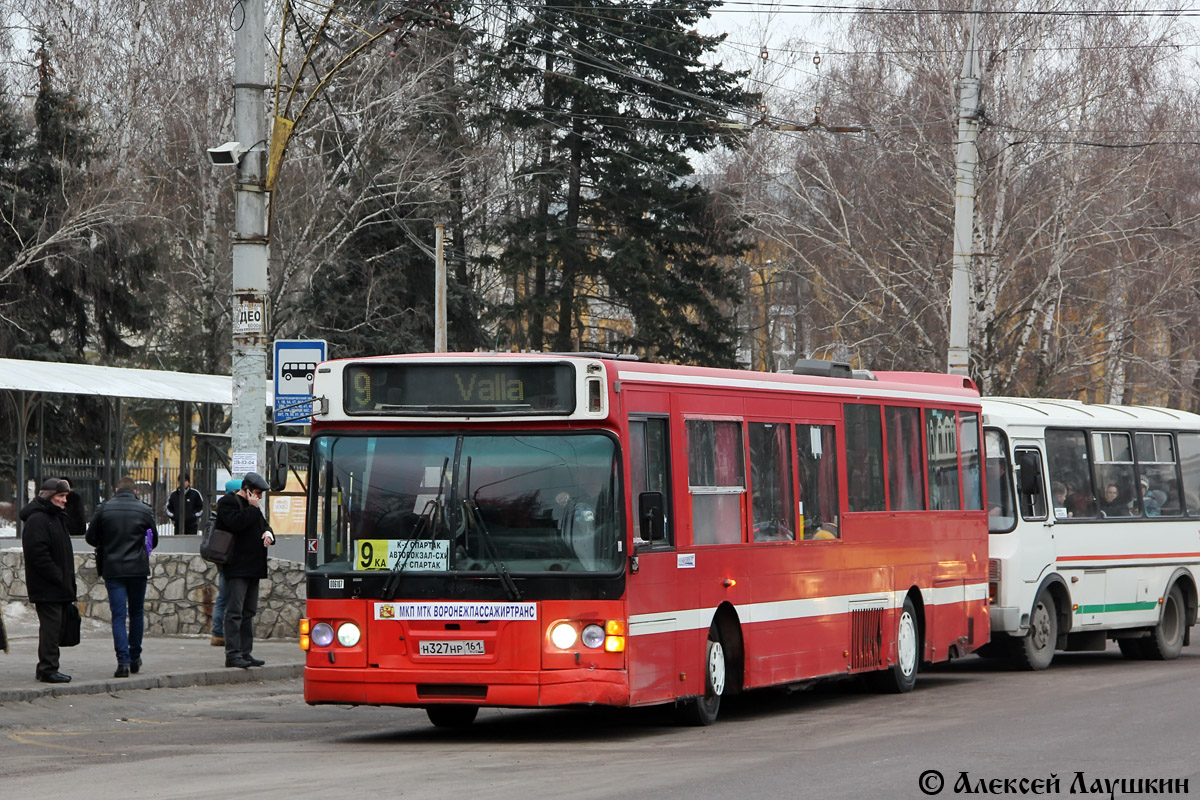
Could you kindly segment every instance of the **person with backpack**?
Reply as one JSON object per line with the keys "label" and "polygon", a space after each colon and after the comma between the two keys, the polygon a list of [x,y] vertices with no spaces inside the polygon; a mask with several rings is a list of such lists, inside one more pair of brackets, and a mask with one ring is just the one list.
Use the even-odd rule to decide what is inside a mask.
{"label": "person with backpack", "polygon": [[256,472],[248,472],[242,479],[241,489],[234,494],[226,494],[218,500],[215,527],[231,533],[234,538],[233,550],[227,563],[220,567],[229,588],[224,626],[226,667],[246,668],[263,665],[265,661],[252,657],[254,621],[258,603],[259,581],[268,576],[267,547],[274,544],[275,537],[261,510],[264,494],[269,487],[264,478]]}

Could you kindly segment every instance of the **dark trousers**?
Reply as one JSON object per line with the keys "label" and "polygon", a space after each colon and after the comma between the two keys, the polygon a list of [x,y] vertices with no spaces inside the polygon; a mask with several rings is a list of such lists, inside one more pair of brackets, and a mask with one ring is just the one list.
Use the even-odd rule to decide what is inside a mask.
{"label": "dark trousers", "polygon": [[35,672],[39,676],[45,676],[59,671],[60,663],[60,643],[66,603],[48,603],[38,602],[35,606],[39,621],[38,665]]}
{"label": "dark trousers", "polygon": [[148,579],[144,577],[105,577],[104,580],[107,591],[111,614],[115,654],[119,664],[128,664],[141,661],[144,626],[144,601]]}
{"label": "dark trousers", "polygon": [[224,631],[226,659],[250,658],[253,646],[254,620],[258,604],[259,578],[227,577],[226,581],[228,592]]}

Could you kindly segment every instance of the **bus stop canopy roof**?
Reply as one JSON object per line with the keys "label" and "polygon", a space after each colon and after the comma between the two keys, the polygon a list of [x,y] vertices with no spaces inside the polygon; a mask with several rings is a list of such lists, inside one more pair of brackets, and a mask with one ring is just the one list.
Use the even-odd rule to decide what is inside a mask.
{"label": "bus stop canopy roof", "polygon": [[[174,372],[162,370],[137,369],[57,362],[46,362],[0,358],[0,389],[29,392],[93,395],[111,397],[195,402],[231,405],[233,388],[231,376]],[[272,386],[268,385],[266,402],[269,407],[273,402]]]}

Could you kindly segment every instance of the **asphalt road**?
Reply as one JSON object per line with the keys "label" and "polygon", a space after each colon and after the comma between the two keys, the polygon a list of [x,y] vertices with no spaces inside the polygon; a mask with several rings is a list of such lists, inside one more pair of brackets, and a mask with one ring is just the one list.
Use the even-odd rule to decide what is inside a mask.
{"label": "asphalt road", "polygon": [[[1060,654],[1046,673],[1021,673],[975,658],[927,671],[909,696],[879,695],[852,681],[828,683],[804,692],[760,691],[727,702],[716,725],[706,728],[679,727],[664,709],[539,711],[483,710],[474,726],[462,732],[434,729],[420,710],[305,706],[296,680],[213,687],[125,691],[115,694],[49,698],[0,706],[0,795],[6,798],[263,797],[382,798],[474,798],[528,800],[559,794],[576,798],[924,798],[917,781],[936,788],[935,769],[944,777],[940,797],[965,796],[953,788],[966,772],[976,795],[982,781],[1010,779],[1011,796],[1022,796],[1017,781],[1058,778],[1056,795],[1104,796],[1095,781],[1148,778],[1187,779],[1190,795],[1200,797],[1200,646],[1192,646],[1175,662],[1125,662],[1114,647],[1104,654]],[[1004,794],[1002,782],[986,794]]]}

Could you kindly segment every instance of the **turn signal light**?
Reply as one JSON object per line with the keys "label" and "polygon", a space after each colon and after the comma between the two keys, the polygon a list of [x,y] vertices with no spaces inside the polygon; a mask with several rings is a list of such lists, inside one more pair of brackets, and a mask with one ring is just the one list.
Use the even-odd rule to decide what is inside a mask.
{"label": "turn signal light", "polygon": [[605,637],[604,648],[606,652],[623,652],[625,649],[625,637],[617,635],[609,635]]}
{"label": "turn signal light", "polygon": [[626,635],[626,624],[624,620],[617,620],[607,620],[605,624],[605,631],[607,635],[622,636]]}
{"label": "turn signal light", "polygon": [[308,635],[311,631],[311,624],[309,618],[301,618],[299,621],[299,633],[302,635]]}
{"label": "turn signal light", "polygon": [[311,641],[310,636],[306,634],[302,634],[299,638],[299,646],[302,651],[308,651],[311,646]]}

